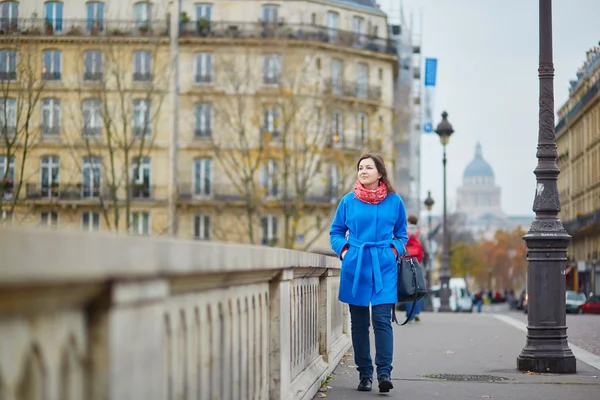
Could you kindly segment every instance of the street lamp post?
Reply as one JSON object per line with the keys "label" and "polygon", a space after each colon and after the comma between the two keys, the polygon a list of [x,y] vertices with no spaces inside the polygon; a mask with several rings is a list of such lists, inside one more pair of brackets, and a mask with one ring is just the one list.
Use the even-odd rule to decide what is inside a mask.
{"label": "street lamp post", "polygon": [[428,242],[428,246],[430,253],[428,258],[428,262],[425,266],[427,287],[428,287],[427,296],[424,306],[424,311],[432,311],[433,309],[431,298],[431,280],[432,258],[432,253],[431,255],[432,248],[431,244],[432,234],[432,217],[431,212],[434,204],[434,200],[431,196],[431,192],[428,190],[428,195],[424,202],[424,204],[428,211],[428,233],[427,238]]}
{"label": "street lamp post", "polygon": [[567,335],[565,299],[566,281],[562,274],[567,262],[566,250],[570,238],[558,217],[560,206],[557,184],[559,170],[556,162],[557,156],[557,149],[554,128],[554,103],[553,82],[554,72],[552,52],[552,0],[539,0],[539,122],[537,154],[538,164],[534,171],[537,181],[533,207],[536,217],[524,239],[527,245],[528,275],[528,321],[526,343],[517,359],[517,366],[520,371],[530,371],[542,373],[576,373],[576,360],[568,345]]}
{"label": "street lamp post", "polygon": [[446,156],[446,146],[448,143],[450,137],[454,131],[447,119],[448,114],[445,110],[442,114],[442,120],[438,125],[435,131],[440,137],[440,141],[443,147],[443,242],[442,265],[440,273],[440,281],[441,285],[440,292],[440,312],[447,312],[451,311],[449,304],[450,293],[449,284],[450,277],[449,264],[449,235],[447,223],[447,201]]}

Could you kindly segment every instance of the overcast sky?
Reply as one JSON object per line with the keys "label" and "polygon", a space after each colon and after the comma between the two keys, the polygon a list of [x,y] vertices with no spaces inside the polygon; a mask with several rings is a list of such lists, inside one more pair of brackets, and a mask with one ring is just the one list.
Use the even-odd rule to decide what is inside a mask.
{"label": "overcast sky", "polygon": [[[537,162],[535,157],[538,127],[538,0],[380,0],[381,7],[388,12],[390,5],[403,3],[406,17],[413,13],[415,25],[419,23],[421,13],[423,22],[422,37],[423,57],[438,58],[437,87],[435,97],[434,126],[441,120],[440,113],[446,109],[455,131],[448,146],[448,193],[449,209],[454,210],[456,203],[456,188],[461,184],[464,168],[473,158],[476,141],[481,141],[484,159],[494,168],[497,185],[502,187],[502,208],[508,215],[524,215],[531,214],[535,181],[533,170]],[[584,60],[586,51],[600,41],[600,0],[553,0],[553,28],[555,79],[555,110],[559,109],[568,98],[568,84]],[[424,136],[422,142],[422,200],[430,189],[435,202],[434,213],[442,213],[442,152],[437,135]]]}

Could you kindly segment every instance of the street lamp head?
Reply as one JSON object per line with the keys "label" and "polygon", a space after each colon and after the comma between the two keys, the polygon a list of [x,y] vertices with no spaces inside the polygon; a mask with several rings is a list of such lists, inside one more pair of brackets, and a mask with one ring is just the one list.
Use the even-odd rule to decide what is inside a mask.
{"label": "street lamp head", "polygon": [[434,201],[431,196],[431,192],[429,191],[428,190],[428,195],[424,202],[424,204],[429,212],[430,211],[431,211],[434,204]]}
{"label": "street lamp head", "polygon": [[440,137],[440,141],[443,146],[447,145],[450,137],[454,131],[451,124],[447,121],[448,114],[445,110],[442,114],[442,121],[438,125],[435,131],[438,136]]}

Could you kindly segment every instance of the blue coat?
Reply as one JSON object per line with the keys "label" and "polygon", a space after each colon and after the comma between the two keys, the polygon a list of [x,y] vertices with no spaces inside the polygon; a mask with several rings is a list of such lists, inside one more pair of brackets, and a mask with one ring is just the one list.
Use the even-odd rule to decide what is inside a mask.
{"label": "blue coat", "polygon": [[[402,198],[396,194],[390,194],[380,203],[376,205],[369,204],[355,198],[353,191],[344,196],[338,206],[330,231],[331,247],[339,257],[345,245],[350,246],[342,261],[339,294],[339,300],[352,305],[363,306],[386,304],[393,304],[397,302],[397,260],[391,246],[395,247],[399,255],[403,254],[404,246],[408,239],[406,227],[407,223],[406,211]],[[346,231],[350,234],[346,240]],[[392,240],[394,237],[401,240]]]}

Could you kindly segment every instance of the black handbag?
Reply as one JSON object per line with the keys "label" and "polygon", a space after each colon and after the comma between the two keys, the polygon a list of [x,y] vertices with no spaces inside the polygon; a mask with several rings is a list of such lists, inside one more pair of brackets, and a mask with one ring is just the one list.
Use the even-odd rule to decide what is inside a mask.
{"label": "black handbag", "polygon": [[391,320],[402,326],[406,324],[412,318],[416,303],[427,295],[427,289],[424,271],[417,258],[410,255],[404,245],[404,251],[402,256],[397,260],[398,276],[397,291],[399,303],[407,303],[413,301],[409,315],[403,323],[399,324],[396,316],[395,309]]}

